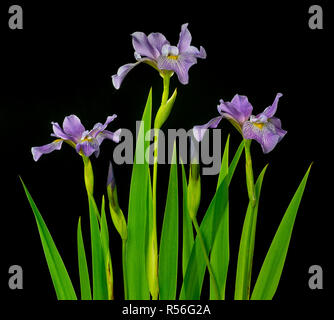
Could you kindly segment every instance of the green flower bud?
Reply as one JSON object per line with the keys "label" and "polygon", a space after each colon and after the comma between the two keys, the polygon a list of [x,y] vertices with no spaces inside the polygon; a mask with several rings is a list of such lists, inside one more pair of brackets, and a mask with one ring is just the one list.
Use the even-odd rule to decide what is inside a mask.
{"label": "green flower bud", "polygon": [[124,215],[120,207],[119,206],[117,192],[113,170],[111,162],[110,161],[107,183],[107,193],[109,201],[109,207],[111,215],[112,220],[115,227],[118,232],[123,240],[127,240],[127,227]]}

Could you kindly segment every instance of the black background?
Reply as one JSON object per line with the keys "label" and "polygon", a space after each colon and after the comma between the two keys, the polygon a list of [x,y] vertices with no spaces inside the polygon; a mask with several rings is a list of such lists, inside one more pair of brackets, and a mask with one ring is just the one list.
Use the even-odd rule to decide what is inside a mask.
{"label": "black background", "polygon": [[[253,274],[255,280],[280,220],[292,196],[310,163],[314,163],[296,221],[283,275],[274,300],[289,303],[306,300],[319,302],[326,298],[330,289],[330,272],[329,260],[332,251],[331,220],[332,175],[329,165],[331,161],[333,103],[331,94],[333,53],[330,44],[331,21],[333,13],[327,1],[316,1],[324,9],[324,30],[310,30],[308,26],[308,8],[313,3],[305,1],[294,3],[281,1],[253,2],[241,1],[197,2],[130,2],[123,1],[72,3],[55,1],[29,3],[15,1],[1,4],[1,118],[1,290],[6,292],[6,299],[13,303],[56,299],[42,249],[34,218],[19,181],[19,174],[26,183],[47,224],[67,267],[77,292],[79,288],[76,251],[76,230],[78,217],[82,216],[83,228],[88,241],[88,217],[86,196],[82,176],[82,160],[65,144],[61,151],[44,156],[35,164],[29,148],[51,142],[51,121],[62,122],[65,115],[76,114],[88,130],[97,122],[104,122],[107,116],[115,113],[119,116],[108,128],[113,131],[123,127],[135,131],[135,121],[140,120],[149,89],[153,88],[153,115],[157,111],[162,91],[162,82],[157,72],[145,64],[140,65],[130,72],[118,91],[112,86],[111,77],[121,65],[134,61],[130,34],[136,31],[163,33],[172,44],[177,44],[181,25],[187,21],[196,47],[203,46],[207,52],[207,58],[191,68],[189,84],[184,86],[173,77],[171,83],[171,91],[178,86],[178,97],[170,117],[164,128],[190,128],[194,125],[203,123],[217,115],[216,106],[220,98],[229,101],[236,93],[247,95],[254,108],[255,115],[271,104],[277,92],[283,92],[277,114],[288,133],[279,145],[269,155],[263,155],[260,146],[254,142],[252,150],[255,176],[269,163],[263,186],[258,222]],[[226,295],[228,300],[233,300],[236,259],[242,225],[247,204],[243,163],[242,158],[230,190],[231,259]],[[99,200],[104,192],[108,163],[115,145],[107,140],[102,146],[100,158],[92,160],[96,178],[95,194]],[[126,212],[131,172],[131,165],[114,166],[121,208]],[[122,300],[120,240],[111,225],[111,238],[115,279],[115,299]],[[8,9],[10,4],[21,4],[24,12],[24,30],[9,30],[8,25]],[[8,267],[14,264],[22,265],[24,273],[24,290],[8,290]],[[324,271],[324,290],[313,291],[308,288],[308,268],[314,264],[321,265]],[[159,166],[158,186],[158,215],[163,215],[169,166]],[[206,209],[214,193],[217,176],[204,176],[202,180],[203,193],[201,212]],[[222,142],[231,132],[231,150],[235,151],[241,139],[229,123],[222,121]]]}

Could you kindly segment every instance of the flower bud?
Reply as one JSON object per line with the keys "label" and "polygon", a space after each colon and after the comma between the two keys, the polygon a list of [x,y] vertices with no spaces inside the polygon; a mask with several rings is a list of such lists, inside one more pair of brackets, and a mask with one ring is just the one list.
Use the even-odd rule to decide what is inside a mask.
{"label": "flower bud", "polygon": [[119,206],[117,194],[117,191],[113,169],[111,162],[110,162],[107,181],[107,193],[109,201],[109,207],[111,215],[112,220],[115,227],[118,232],[123,240],[127,240],[127,228],[126,223],[123,212],[122,211]]}
{"label": "flower bud", "polygon": [[189,178],[187,197],[188,209],[191,219],[194,219],[196,217],[200,202],[201,196],[201,191],[200,170],[200,166],[198,160],[197,155],[193,141],[191,139],[191,158]]}
{"label": "flower bud", "polygon": [[92,166],[89,157],[82,155],[82,156],[84,163],[84,176],[85,184],[87,192],[89,195],[93,195],[94,183],[94,178]]}
{"label": "flower bud", "polygon": [[177,93],[177,89],[175,89],[173,94],[168,100],[165,104],[160,107],[157,113],[154,124],[154,128],[159,129],[160,129],[167,119],[168,118],[174,104],[176,97]]}

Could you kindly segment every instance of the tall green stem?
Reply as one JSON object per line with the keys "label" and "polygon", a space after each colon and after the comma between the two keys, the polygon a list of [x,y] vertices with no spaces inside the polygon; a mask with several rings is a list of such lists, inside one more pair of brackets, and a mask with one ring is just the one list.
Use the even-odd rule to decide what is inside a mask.
{"label": "tall green stem", "polygon": [[[158,257],[157,234],[157,225],[156,221],[157,209],[157,177],[158,153],[159,137],[159,133],[154,135],[154,156],[153,173],[152,196],[153,197],[152,202],[152,226],[150,238],[151,242],[149,246],[152,252],[150,252],[151,256],[149,260],[149,282],[151,294],[153,300],[157,300],[159,292],[158,267]],[[170,75],[168,74],[163,76],[163,91],[161,103],[158,113],[163,108],[166,106],[168,100],[169,92]],[[163,123],[157,123],[157,118],[156,116],[154,124],[155,129],[159,129]]]}
{"label": "tall green stem", "polygon": [[245,162],[246,176],[246,180],[248,195],[252,208],[254,208],[256,203],[255,189],[253,172],[251,155],[250,150],[251,140],[244,139],[245,147]]}

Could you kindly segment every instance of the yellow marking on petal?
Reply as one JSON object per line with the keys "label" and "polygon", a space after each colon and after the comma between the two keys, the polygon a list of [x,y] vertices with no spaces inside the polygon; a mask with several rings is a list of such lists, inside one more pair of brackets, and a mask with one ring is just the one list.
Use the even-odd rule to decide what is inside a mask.
{"label": "yellow marking on petal", "polygon": [[170,59],[177,60],[178,58],[178,56],[173,55],[169,55],[168,58]]}
{"label": "yellow marking on petal", "polygon": [[261,130],[263,129],[264,124],[262,123],[253,123],[254,125],[255,126]]}

